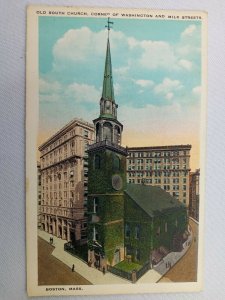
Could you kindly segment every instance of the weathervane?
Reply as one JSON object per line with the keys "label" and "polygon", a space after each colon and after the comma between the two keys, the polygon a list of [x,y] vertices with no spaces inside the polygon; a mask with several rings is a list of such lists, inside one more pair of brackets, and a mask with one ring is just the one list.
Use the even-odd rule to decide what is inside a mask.
{"label": "weathervane", "polygon": [[107,28],[108,32],[108,38],[109,36],[109,32],[112,27],[113,22],[109,21],[110,17],[108,17],[108,21],[107,22],[108,24],[104,26]]}

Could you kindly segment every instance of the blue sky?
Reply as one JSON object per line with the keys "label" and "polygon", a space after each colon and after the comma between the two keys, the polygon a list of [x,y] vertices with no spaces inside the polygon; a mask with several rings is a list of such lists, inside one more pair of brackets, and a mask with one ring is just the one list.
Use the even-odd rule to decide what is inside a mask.
{"label": "blue sky", "polygon": [[[198,167],[199,132],[201,81],[201,23],[197,21],[118,19],[110,19],[114,22],[113,28],[110,32],[110,40],[113,70],[113,78],[116,102],[119,104],[118,119],[124,124],[123,145],[138,146],[174,144],[193,144],[194,167]],[[39,17],[39,67],[40,83],[39,87],[40,99],[40,135],[42,140],[67,123],[73,118],[80,117],[90,122],[99,115],[99,101],[101,96],[107,36],[106,18]]]}

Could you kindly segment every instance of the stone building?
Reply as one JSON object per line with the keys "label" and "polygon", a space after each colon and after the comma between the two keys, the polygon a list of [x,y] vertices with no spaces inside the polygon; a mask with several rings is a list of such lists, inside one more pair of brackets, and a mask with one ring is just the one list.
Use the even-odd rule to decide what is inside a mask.
{"label": "stone building", "polygon": [[143,147],[132,147],[128,148],[127,165],[127,182],[130,183],[140,184],[144,182],[146,185],[150,185],[160,187],[169,193],[180,201],[188,206],[189,204],[189,185],[190,163],[190,155],[191,145],[173,145],[169,146]]}
{"label": "stone building", "polygon": [[93,125],[79,119],[74,119],[53,135],[39,147],[40,154],[41,190],[41,226],[43,230],[65,240],[70,241],[76,244],[81,244],[86,242],[86,238],[87,220],[85,215],[87,204],[87,182],[88,164],[86,151],[89,144],[93,143],[94,135]]}
{"label": "stone building", "polygon": [[41,226],[41,167],[40,162],[37,162],[37,212],[38,228],[42,227]]}
{"label": "stone building", "polygon": [[190,194],[189,211],[189,215],[198,221],[199,221],[199,206],[200,188],[200,169],[198,169],[194,172],[191,172],[190,175]]}

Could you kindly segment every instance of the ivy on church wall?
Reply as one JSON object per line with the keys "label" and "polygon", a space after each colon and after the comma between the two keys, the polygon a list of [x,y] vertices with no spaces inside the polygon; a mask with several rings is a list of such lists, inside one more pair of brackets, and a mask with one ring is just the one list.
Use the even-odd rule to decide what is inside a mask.
{"label": "ivy on church wall", "polygon": [[95,197],[91,196],[88,196],[88,210],[89,220],[90,222],[94,211],[94,197],[98,203],[98,209],[96,214],[99,218],[99,222],[104,223],[116,220],[123,219],[124,217],[124,195],[122,194],[120,195],[100,195]]}
{"label": "ivy on church wall", "polygon": [[[122,155],[109,150],[102,149],[95,152],[89,153],[89,163],[88,184],[88,188],[89,194],[96,194],[117,193],[121,193],[121,191],[117,191],[113,189],[112,184],[112,175],[118,174],[122,177],[123,183],[123,189],[125,189],[126,183],[126,157]],[[95,155],[98,155],[100,158],[100,167],[96,169],[95,162]],[[118,157],[120,159],[119,170],[117,167],[117,161]]]}
{"label": "ivy on church wall", "polygon": [[[167,213],[163,214],[163,213],[155,217],[151,217],[141,208],[127,195],[125,195],[125,220],[124,224],[125,228],[125,245],[127,252],[127,254],[131,254],[133,262],[144,263],[150,259],[150,254],[153,249],[157,249],[161,246],[165,247],[172,252],[173,248],[173,238],[175,234],[183,234],[187,228],[187,214],[186,209],[182,207],[172,210]],[[138,225],[140,229],[139,236],[137,239],[136,231]],[[126,231],[126,223],[130,231],[130,232],[127,236]],[[139,256],[137,260],[137,250],[139,251]]]}
{"label": "ivy on church wall", "polygon": [[124,245],[124,222],[122,221],[114,224],[112,224],[104,225],[105,243],[104,247],[105,251],[105,254],[110,264],[112,264],[114,256],[115,251]]}
{"label": "ivy on church wall", "polygon": [[95,229],[98,234],[98,238],[97,242],[102,246],[99,250],[100,254],[104,255],[112,265],[115,251],[121,247],[123,247],[124,241],[124,224],[123,220],[121,220],[116,223],[111,223],[113,224],[107,223],[93,223],[89,224],[88,231],[89,249],[93,250],[95,248],[91,247],[92,243],[93,235],[93,228],[95,225]]}
{"label": "ivy on church wall", "polygon": [[[129,196],[125,194],[125,217],[124,224],[127,224],[130,231],[130,236],[126,235],[126,229],[125,232],[125,241],[124,241],[127,252],[127,254],[131,255],[133,262],[137,262],[143,264],[149,260],[150,254],[151,245],[152,229],[152,221],[151,217],[134,202]],[[135,228],[140,224],[140,237],[136,238]],[[138,249],[140,253],[140,260],[136,259],[136,250]]]}
{"label": "ivy on church wall", "polygon": [[187,228],[187,216],[186,209],[184,208],[179,208],[177,209],[167,213],[165,213],[160,216],[154,218],[153,227],[153,246],[155,250],[161,246],[167,247],[166,248],[171,251],[173,250],[173,239],[176,234],[183,234]]}
{"label": "ivy on church wall", "polygon": [[[98,198],[98,206],[97,213],[93,213],[94,209],[94,204],[93,197],[88,196],[88,212],[89,210],[88,219],[89,217],[88,225],[88,239],[89,241],[93,239],[93,228],[95,225],[95,229],[98,234],[98,242],[104,250],[104,255],[106,256],[110,263],[112,263],[115,252],[117,248],[121,247],[124,243],[124,220],[123,222],[124,214],[124,195],[102,195],[94,198]],[[92,222],[93,216],[97,216],[99,222]]]}

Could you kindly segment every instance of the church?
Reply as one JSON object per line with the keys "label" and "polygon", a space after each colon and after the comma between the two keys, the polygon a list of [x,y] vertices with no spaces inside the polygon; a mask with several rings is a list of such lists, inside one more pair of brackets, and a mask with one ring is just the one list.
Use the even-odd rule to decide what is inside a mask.
{"label": "church", "polygon": [[187,236],[188,219],[186,206],[168,193],[159,187],[136,184],[127,183],[126,176],[126,166],[127,148],[121,147],[121,138],[123,130],[123,125],[117,120],[117,112],[118,106],[115,101],[113,83],[112,68],[109,37],[110,23],[108,19],[108,34],[104,74],[102,94],[100,101],[100,113],[98,118],[93,120],[95,131],[95,143],[90,145],[88,149],[88,247],[88,257],[89,265],[97,268],[101,270],[111,270],[122,262],[133,262],[143,266],[148,263],[150,268],[159,262],[161,258],[171,251],[180,251]]}

